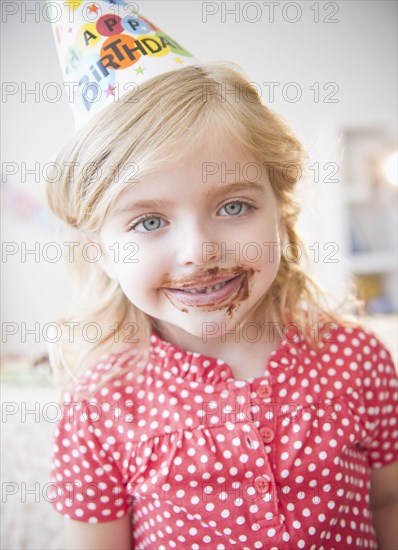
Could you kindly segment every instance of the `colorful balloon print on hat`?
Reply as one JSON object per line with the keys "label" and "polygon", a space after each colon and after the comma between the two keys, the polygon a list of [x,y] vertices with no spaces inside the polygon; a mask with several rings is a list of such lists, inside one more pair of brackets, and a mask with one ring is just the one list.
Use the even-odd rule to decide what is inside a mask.
{"label": "colorful balloon print on hat", "polygon": [[[77,129],[81,127],[104,107],[120,100],[123,95],[132,90],[138,88],[141,83],[160,74],[199,62],[192,54],[141,14],[134,11],[136,4],[125,0],[58,0],[57,8],[62,7],[62,16],[54,19],[53,28],[65,84],[69,90],[69,96]],[[49,8],[53,7],[54,0],[48,0]]]}

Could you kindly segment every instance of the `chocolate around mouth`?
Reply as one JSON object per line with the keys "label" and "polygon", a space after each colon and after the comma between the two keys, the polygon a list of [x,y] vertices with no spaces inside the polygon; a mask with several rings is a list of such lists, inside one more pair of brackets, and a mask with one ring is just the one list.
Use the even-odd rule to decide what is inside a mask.
{"label": "chocolate around mouth", "polygon": [[189,291],[194,290],[196,290],[198,294],[207,294],[206,289],[208,288],[212,288],[219,284],[227,285],[228,283],[243,274],[241,272],[240,274],[218,282],[216,283],[210,284],[204,287],[199,289],[199,288],[193,286],[185,287],[181,287],[169,288],[165,287],[166,290],[172,290],[185,292],[190,293]]}
{"label": "chocolate around mouth", "polygon": [[[187,309],[181,306],[185,303],[190,309],[195,308],[198,310],[210,312],[220,310],[227,308],[226,314],[231,315],[233,310],[240,306],[240,301],[245,299],[249,296],[248,289],[248,275],[253,274],[245,271],[232,278],[233,279],[243,275],[240,282],[235,290],[226,296],[216,300],[201,304],[193,304],[188,297],[206,296],[206,293],[201,294],[197,293],[193,294],[186,293],[187,299],[186,303],[181,296],[173,296],[173,294],[165,289],[164,295],[167,297],[171,304],[182,312],[189,313]],[[208,293],[209,300],[212,300],[211,293]]]}
{"label": "chocolate around mouth", "polygon": [[[166,275],[161,282],[160,289],[184,290],[184,285],[187,285],[186,288],[195,288],[193,283],[203,284],[203,280],[228,277],[230,280],[241,274],[245,271],[239,265],[227,272],[223,271],[221,268],[217,267],[199,273],[195,276],[186,277],[185,280],[176,281],[171,279]],[[208,284],[207,286],[214,286],[218,283]]]}

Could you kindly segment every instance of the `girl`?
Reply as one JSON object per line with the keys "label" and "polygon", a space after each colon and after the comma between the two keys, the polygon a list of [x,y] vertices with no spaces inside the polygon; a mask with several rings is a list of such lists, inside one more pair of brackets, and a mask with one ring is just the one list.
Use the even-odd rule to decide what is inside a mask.
{"label": "girl", "polygon": [[[322,305],[322,293],[299,263],[301,245],[294,228],[299,210],[291,198],[306,161],[303,148],[286,124],[261,103],[255,88],[234,68],[220,64],[197,64],[154,77],[113,105],[76,134],[57,156],[56,163],[64,168],[61,179],[49,178],[47,197],[50,208],[78,233],[79,242],[100,252],[97,264],[82,256],[75,264],[80,276],[80,294],[69,316],[61,320],[65,327],[75,326],[73,342],[69,330],[51,354],[56,372],[70,375],[62,400],[64,413],[56,431],[53,462],[54,508],[66,517],[68,548],[91,549],[192,549],[395,548],[397,487],[396,376],[390,354],[373,334]],[[87,326],[96,327],[99,337],[88,336]]]}

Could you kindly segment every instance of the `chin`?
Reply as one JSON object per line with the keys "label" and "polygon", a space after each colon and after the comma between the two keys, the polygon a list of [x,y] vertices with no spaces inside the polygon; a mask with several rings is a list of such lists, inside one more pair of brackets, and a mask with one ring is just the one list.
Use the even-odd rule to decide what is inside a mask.
{"label": "chin", "polygon": [[225,333],[233,333],[238,330],[239,322],[242,315],[235,315],[231,318],[227,315],[214,316],[207,314],[209,315],[204,315],[195,321],[190,322],[188,319],[181,325],[179,325],[181,329],[190,334],[201,339],[204,342],[211,340],[225,339]]}

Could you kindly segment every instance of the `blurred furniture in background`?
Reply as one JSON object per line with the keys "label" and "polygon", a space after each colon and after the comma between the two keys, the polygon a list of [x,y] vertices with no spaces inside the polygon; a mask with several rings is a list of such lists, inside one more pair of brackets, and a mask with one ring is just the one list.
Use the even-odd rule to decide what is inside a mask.
{"label": "blurred furniture in background", "polygon": [[50,381],[48,365],[43,362],[36,366],[27,358],[15,356],[2,357],[0,373],[1,377],[1,394],[2,406],[1,410],[2,480],[2,498],[1,509],[2,523],[0,547],[9,550],[31,549],[64,550],[63,518],[53,510],[48,497],[49,477],[53,434],[59,409],[57,405],[57,393]]}
{"label": "blurred furniture in background", "polygon": [[343,188],[350,248],[349,267],[358,291],[358,296],[364,300],[367,313],[389,314],[398,311],[397,295],[397,145],[388,131],[382,128],[346,129],[343,136],[343,174],[344,184]]}

